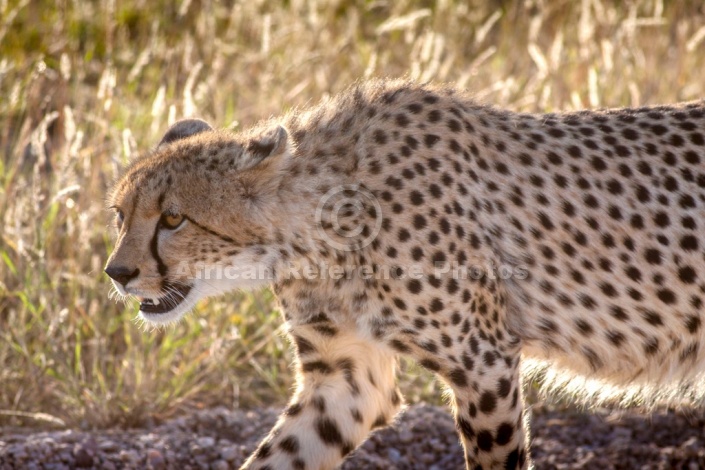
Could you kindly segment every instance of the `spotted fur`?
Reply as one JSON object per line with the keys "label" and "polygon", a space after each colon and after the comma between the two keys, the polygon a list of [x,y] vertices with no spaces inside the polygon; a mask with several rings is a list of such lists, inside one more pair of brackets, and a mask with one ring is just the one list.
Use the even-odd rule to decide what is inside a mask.
{"label": "spotted fur", "polygon": [[[157,148],[132,164],[110,196],[119,216],[119,237],[107,267],[119,291],[143,297],[142,317],[158,324],[179,318],[202,297],[241,287],[274,286],[297,357],[297,391],[274,429],[244,466],[253,469],[316,469],[336,467],[375,428],[389,424],[403,404],[395,383],[395,358],[411,357],[449,384],[452,407],[469,468],[527,468],[529,460],[523,413],[520,365],[535,361],[553,365],[542,377],[551,386],[573,385],[576,396],[606,398],[631,389],[631,398],[678,397],[674,391],[695,390],[705,368],[705,330],[702,324],[705,266],[705,102],[668,106],[538,115],[510,113],[479,104],[456,90],[395,81],[366,82],[310,110],[295,111],[240,135],[214,130],[200,122],[178,122]],[[292,266],[315,268],[322,266],[368,267],[340,278],[291,275]],[[203,280],[203,273],[215,266],[259,270],[261,277]],[[348,207],[329,204],[336,196],[351,202]]]}

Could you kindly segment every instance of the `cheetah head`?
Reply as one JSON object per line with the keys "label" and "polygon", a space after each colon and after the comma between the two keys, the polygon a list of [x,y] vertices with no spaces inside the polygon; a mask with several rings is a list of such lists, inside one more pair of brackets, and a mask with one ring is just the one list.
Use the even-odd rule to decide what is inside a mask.
{"label": "cheetah head", "polygon": [[173,125],[153,151],[133,162],[115,185],[109,198],[109,205],[115,212],[117,242],[105,268],[119,294],[134,296],[140,303],[139,316],[150,323],[163,324],[178,320],[202,298],[241,288],[252,288],[269,283],[271,270],[277,260],[276,238],[281,236],[275,227],[281,226],[286,210],[278,195],[283,163],[290,155],[287,130],[277,125],[265,126],[263,130],[237,135],[214,130],[202,120],[184,120]]}

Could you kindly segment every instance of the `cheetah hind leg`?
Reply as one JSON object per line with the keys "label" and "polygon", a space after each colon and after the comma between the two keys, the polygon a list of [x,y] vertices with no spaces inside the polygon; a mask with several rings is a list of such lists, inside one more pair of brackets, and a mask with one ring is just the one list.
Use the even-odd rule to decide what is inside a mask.
{"label": "cheetah hind leg", "polygon": [[290,335],[296,347],[297,363],[297,389],[290,403],[272,430],[242,467],[248,469],[331,469],[340,465],[345,457],[365,439],[371,430],[389,423],[402,406],[402,399],[395,382],[396,357],[392,351],[363,339],[352,332],[339,331],[333,325],[318,324],[293,327]]}
{"label": "cheetah hind leg", "polygon": [[467,469],[475,470],[480,469],[526,469],[530,464],[527,448],[528,440],[525,434],[521,384],[519,370],[520,353],[518,349],[508,354],[506,348],[502,353],[488,343],[479,340],[472,346],[478,354],[471,354],[468,350],[463,357],[473,357],[477,359],[468,363],[473,368],[463,375],[459,369],[444,378],[452,388],[451,402],[457,428],[464,448]]}

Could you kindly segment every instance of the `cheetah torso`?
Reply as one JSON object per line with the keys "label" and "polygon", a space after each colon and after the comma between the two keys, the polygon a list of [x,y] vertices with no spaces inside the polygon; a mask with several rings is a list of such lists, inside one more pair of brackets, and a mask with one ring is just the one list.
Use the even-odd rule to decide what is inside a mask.
{"label": "cheetah torso", "polygon": [[[196,130],[133,165],[116,189],[115,203],[144,184],[167,201],[171,185],[191,184],[178,174],[198,175],[199,184],[223,194],[187,216],[193,239],[178,245],[165,235],[162,241],[181,247],[177,258],[200,264],[256,264],[264,269],[280,301],[297,354],[299,388],[287,412],[247,465],[256,468],[330,468],[361,441],[370,429],[389,422],[402,401],[394,385],[394,357],[406,354],[444,379],[452,391],[455,416],[470,468],[514,468],[528,465],[523,426],[519,365],[521,356],[551,362],[568,377],[584,376],[622,387],[697,380],[705,360],[701,313],[705,284],[705,104],[539,115],[517,114],[479,105],[456,91],[394,81],[363,84],[309,111],[295,111],[244,136]],[[284,129],[263,140],[255,136],[274,125]],[[346,275],[330,275],[332,266],[342,267]],[[190,197],[212,198],[193,189]],[[164,271],[173,272],[167,259]]]}

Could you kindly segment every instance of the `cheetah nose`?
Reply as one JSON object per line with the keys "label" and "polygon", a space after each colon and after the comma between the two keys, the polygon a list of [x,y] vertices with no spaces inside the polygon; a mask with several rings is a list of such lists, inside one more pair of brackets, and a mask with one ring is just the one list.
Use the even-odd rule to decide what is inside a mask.
{"label": "cheetah nose", "polygon": [[124,286],[126,286],[128,282],[138,276],[140,271],[137,269],[132,270],[132,269],[122,266],[110,266],[110,265],[105,268],[105,273],[109,276],[114,280]]}

